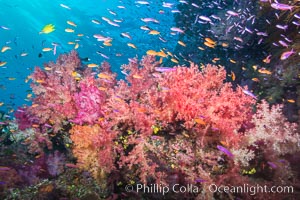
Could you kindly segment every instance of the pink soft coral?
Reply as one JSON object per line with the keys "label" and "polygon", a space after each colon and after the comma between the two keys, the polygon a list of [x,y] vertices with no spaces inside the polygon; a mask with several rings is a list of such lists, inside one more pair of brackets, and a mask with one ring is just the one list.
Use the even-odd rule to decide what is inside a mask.
{"label": "pink soft coral", "polygon": [[53,125],[54,131],[57,132],[61,127],[63,121],[69,119],[73,118],[76,114],[76,109],[74,105],[73,94],[76,90],[76,79],[72,75],[73,72],[81,66],[80,61],[76,52],[72,51],[69,55],[63,55],[59,57],[56,63],[50,63],[45,66],[45,71],[38,67],[36,67],[34,72],[31,76],[33,83],[31,84],[32,90],[35,96],[33,99],[33,105],[28,108],[28,113],[34,118],[39,120],[38,124],[43,124],[47,123]]}
{"label": "pink soft coral", "polygon": [[103,113],[101,109],[101,107],[105,100],[103,92],[100,91],[97,86],[94,77],[86,77],[85,79],[80,82],[79,87],[80,91],[74,94],[75,104],[76,107],[78,111],[76,116],[74,120],[71,120],[75,123],[82,125],[84,123],[93,124],[100,118],[98,117],[103,117]]}
{"label": "pink soft coral", "polygon": [[140,66],[136,59],[128,65],[124,65],[123,68],[127,74],[128,85],[124,81],[120,81],[115,93],[110,100],[108,105],[118,111],[113,113],[113,119],[122,122],[130,123],[134,125],[134,129],[143,132],[143,134],[151,134],[151,126],[158,124],[165,126],[174,123],[181,123],[188,129],[205,126],[215,130],[219,130],[228,142],[238,140],[238,135],[234,133],[238,131],[243,123],[250,119],[251,109],[251,105],[256,101],[243,93],[243,89],[238,87],[235,91],[230,83],[224,83],[226,76],[225,68],[208,65],[201,72],[197,65],[192,64],[190,68],[178,66],[172,69],[167,69],[162,73],[157,72],[160,65],[156,62],[154,57],[148,56],[141,61]]}

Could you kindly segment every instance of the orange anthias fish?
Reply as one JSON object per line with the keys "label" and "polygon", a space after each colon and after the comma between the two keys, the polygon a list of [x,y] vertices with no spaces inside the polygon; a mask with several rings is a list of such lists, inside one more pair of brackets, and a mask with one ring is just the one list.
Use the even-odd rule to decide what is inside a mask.
{"label": "orange anthias fish", "polygon": [[91,63],[87,65],[89,68],[92,68],[100,66],[94,63]]}
{"label": "orange anthias fish", "polygon": [[210,38],[205,38],[205,41],[213,45],[217,44],[216,43],[215,41]]}
{"label": "orange anthias fish", "polygon": [[259,73],[271,75],[272,73],[272,72],[264,68],[258,70]]}
{"label": "orange anthias fish", "polygon": [[231,77],[234,82],[236,78],[236,77],[235,73],[232,71],[231,73]]}
{"label": "orange anthias fish", "polygon": [[215,48],[215,44],[210,43],[208,42],[204,42],[204,45],[210,47],[211,48]]}
{"label": "orange anthias fish", "polygon": [[198,124],[202,125],[206,125],[206,123],[203,119],[199,118],[197,118],[193,120]]}
{"label": "orange anthias fish", "polygon": [[263,58],[263,62],[267,64],[269,64],[271,60],[270,57],[271,59],[271,55],[268,55],[264,60]]}
{"label": "orange anthias fish", "polygon": [[157,52],[153,50],[149,50],[145,53],[148,55],[151,55],[156,56],[157,54]]}
{"label": "orange anthias fish", "polygon": [[159,35],[160,33],[160,32],[155,30],[151,30],[149,33],[149,34],[154,35]]}
{"label": "orange anthias fish", "polygon": [[99,78],[106,79],[111,79],[113,78],[109,75],[104,73],[100,73],[97,75]]}

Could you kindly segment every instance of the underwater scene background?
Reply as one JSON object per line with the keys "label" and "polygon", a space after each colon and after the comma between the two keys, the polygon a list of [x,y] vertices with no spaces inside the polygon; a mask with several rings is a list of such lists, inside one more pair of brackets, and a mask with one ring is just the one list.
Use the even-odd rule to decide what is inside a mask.
{"label": "underwater scene background", "polygon": [[298,199],[300,192],[299,178],[300,148],[300,66],[300,2],[296,0],[289,1],[257,0],[248,1],[236,0],[171,0],[167,1],[99,0],[56,1],[42,0],[1,0],[0,11],[0,112],[0,199],[7,199],[235,199]]}

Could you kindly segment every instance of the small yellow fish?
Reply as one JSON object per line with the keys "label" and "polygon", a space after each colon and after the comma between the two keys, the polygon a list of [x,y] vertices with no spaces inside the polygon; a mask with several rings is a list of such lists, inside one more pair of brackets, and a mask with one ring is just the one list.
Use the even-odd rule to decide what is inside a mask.
{"label": "small yellow fish", "polygon": [[153,133],[156,134],[161,130],[161,127],[156,125],[152,125],[151,128],[153,129]]}
{"label": "small yellow fish", "polygon": [[4,65],[8,63],[4,61],[0,61],[0,67],[4,66]]}
{"label": "small yellow fish", "polygon": [[77,34],[78,37],[80,37],[84,36],[84,34]]}
{"label": "small yellow fish", "polygon": [[74,77],[77,77],[78,75],[79,74],[75,71],[74,71],[70,74]]}
{"label": "small yellow fish", "polygon": [[74,45],[76,43],[74,42],[68,42],[69,45]]}
{"label": "small yellow fish", "polygon": [[2,54],[3,53],[8,50],[11,50],[11,47],[7,46],[3,46],[1,50]]}
{"label": "small yellow fish", "polygon": [[229,61],[234,64],[236,63],[236,61],[232,59],[229,60]]}
{"label": "small yellow fish", "polygon": [[128,46],[133,48],[136,49],[138,48],[133,44],[131,43],[127,43]]}
{"label": "small yellow fish", "polygon": [[67,21],[67,25],[68,24],[72,26],[77,27],[77,26],[74,22],[70,21]]}
{"label": "small yellow fish", "polygon": [[74,47],[74,49],[78,49],[79,45],[77,42]]}
{"label": "small yellow fish", "polygon": [[3,106],[4,104],[4,102],[0,102],[0,106]]}
{"label": "small yellow fish", "polygon": [[204,48],[199,46],[198,49],[199,49],[203,51],[206,49]]}
{"label": "small yellow fish", "polygon": [[41,31],[40,30],[39,34],[48,34],[54,31],[55,31],[55,26],[52,24],[49,24],[45,25]]}
{"label": "small yellow fish", "polygon": [[184,42],[180,41],[178,41],[178,44],[182,46],[186,47],[186,44]]}
{"label": "small yellow fish", "polygon": [[251,175],[256,173],[256,169],[254,168],[252,168],[252,169],[248,171],[244,170],[243,169],[242,174],[247,174]]}
{"label": "small yellow fish", "polygon": [[167,51],[167,54],[172,57],[173,55],[171,52]]}
{"label": "small yellow fish", "polygon": [[163,61],[163,57],[160,57],[159,62],[161,65]]}
{"label": "small yellow fish", "polygon": [[159,52],[157,52],[157,56],[163,57],[167,57],[167,54],[163,51],[162,50]]}
{"label": "small yellow fish", "polygon": [[174,58],[171,58],[171,61],[175,63],[179,63],[179,61]]}
{"label": "small yellow fish", "polygon": [[94,63],[91,63],[87,65],[89,68],[92,68],[100,66]]}
{"label": "small yellow fish", "polygon": [[66,27],[65,32],[72,33],[74,32],[74,30],[69,28],[67,28]]}
{"label": "small yellow fish", "polygon": [[46,48],[48,47],[42,49],[43,52],[47,52],[52,50],[52,48]]}
{"label": "small yellow fish", "polygon": [[259,79],[257,78],[252,78],[252,81],[259,82]]}
{"label": "small yellow fish", "polygon": [[160,32],[155,30],[152,30],[147,34],[156,35],[160,34]]}
{"label": "small yellow fish", "polygon": [[48,71],[49,71],[53,69],[50,67],[44,67],[45,70]]}
{"label": "small yellow fish", "polygon": [[258,66],[257,65],[253,65],[252,68],[256,71]]}
{"label": "small yellow fish", "polygon": [[14,77],[9,77],[8,80],[12,80],[10,81],[15,80],[17,79]]}

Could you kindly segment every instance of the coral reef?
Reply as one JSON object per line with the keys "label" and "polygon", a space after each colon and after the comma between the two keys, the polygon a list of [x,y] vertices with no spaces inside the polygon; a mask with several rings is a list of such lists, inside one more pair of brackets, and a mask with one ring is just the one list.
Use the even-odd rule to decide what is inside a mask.
{"label": "coral reef", "polygon": [[[79,173],[89,173],[94,179],[105,197],[115,193],[115,198],[126,193],[124,186],[130,183],[134,189],[137,184],[172,186],[192,184],[202,191],[183,194],[184,198],[205,199],[230,199],[237,197],[250,200],[253,194],[212,193],[209,189],[212,184],[219,186],[237,186],[245,184],[252,186],[259,184],[267,186],[285,184],[298,188],[297,172],[290,162],[289,155],[299,151],[300,140],[296,125],[287,121],[282,113],[281,106],[270,107],[265,101],[256,105],[256,97],[245,87],[233,87],[231,83],[225,82],[226,72],[223,67],[208,65],[201,68],[191,63],[190,67],[178,66],[171,68],[161,66],[154,56],[145,56],[140,62],[135,58],[130,60],[129,64],[122,66],[122,71],[126,76],[126,80],[116,80],[107,63],[103,63],[100,71],[81,66],[75,52],[61,56],[56,64],[52,64],[44,71],[37,67],[32,76],[35,81],[32,85],[34,94],[33,104],[21,111],[18,122],[22,123],[27,117],[33,123],[23,131],[27,136],[22,136],[21,131],[16,134],[17,140],[25,144],[34,161],[22,170],[17,171],[21,177],[29,177],[28,184],[38,184],[45,175],[52,177],[64,176],[68,168],[73,168]],[[132,192],[125,195],[138,195],[134,198],[161,198],[161,194],[137,193]],[[259,193],[256,199],[261,199],[275,195],[287,195]],[[164,197],[175,200],[179,194],[169,193]],[[71,70],[66,73],[57,73],[67,65]],[[48,191],[55,191],[51,183]],[[33,174],[28,174],[28,169],[32,169]],[[59,79],[55,86],[53,80]],[[68,91],[62,94],[63,88]],[[21,168],[15,165],[13,169]],[[65,156],[60,152],[66,152]],[[74,156],[70,155],[71,150]]]}

